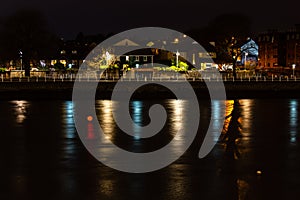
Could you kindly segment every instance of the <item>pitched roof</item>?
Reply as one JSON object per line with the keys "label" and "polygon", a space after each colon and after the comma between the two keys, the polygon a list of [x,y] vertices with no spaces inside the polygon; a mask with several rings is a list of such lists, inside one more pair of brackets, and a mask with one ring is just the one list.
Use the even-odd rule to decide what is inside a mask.
{"label": "pitched roof", "polygon": [[140,45],[128,39],[124,39],[120,41],[113,45],[114,46],[140,46]]}

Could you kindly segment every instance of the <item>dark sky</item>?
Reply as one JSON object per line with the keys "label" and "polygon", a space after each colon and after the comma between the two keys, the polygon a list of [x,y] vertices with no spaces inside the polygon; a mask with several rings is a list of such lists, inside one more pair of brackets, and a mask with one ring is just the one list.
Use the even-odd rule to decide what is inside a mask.
{"label": "dark sky", "polygon": [[132,28],[144,26],[159,26],[168,28],[172,28],[179,31],[183,31],[192,27],[200,27],[204,26],[215,17],[220,14],[236,12],[242,13],[250,17],[253,23],[253,31],[262,31],[271,28],[284,28],[291,27],[295,24],[300,23],[300,9],[296,0],[275,1],[273,0],[254,0],[250,1],[234,0],[155,0],[148,1],[136,0],[72,0],[11,0],[6,2],[1,2],[0,17],[4,17],[9,15],[21,8],[32,8],[42,11],[47,18],[51,29],[62,37],[73,38],[80,32],[87,34],[105,33],[123,31]]}

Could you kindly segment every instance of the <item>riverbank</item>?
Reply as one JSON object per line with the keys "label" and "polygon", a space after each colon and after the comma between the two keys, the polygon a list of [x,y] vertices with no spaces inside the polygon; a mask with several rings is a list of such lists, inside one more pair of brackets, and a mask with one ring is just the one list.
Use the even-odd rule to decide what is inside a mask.
{"label": "riverbank", "polygon": [[[67,81],[65,82],[6,82],[0,83],[0,100],[13,100],[17,99],[38,100],[60,99],[71,100],[74,82]],[[289,81],[283,82],[263,82],[265,81],[258,82],[234,81],[236,82],[228,81],[224,83],[227,99],[246,98],[300,98],[300,82]],[[133,98],[142,99],[165,98],[174,98],[175,96],[165,88],[156,84],[151,84],[151,82],[146,82],[149,84],[139,89],[134,93]],[[103,81],[98,84],[96,96],[97,99],[109,99],[116,83],[112,81]],[[196,94],[199,98],[208,98],[209,94],[205,83],[200,81],[190,82],[190,83],[194,89]],[[131,87],[136,84],[133,80],[132,82],[127,82],[127,87],[119,92],[129,92]],[[175,81],[170,84],[174,84],[178,90],[186,90],[179,81]],[[89,88],[92,83],[88,82],[83,82],[83,89]],[[218,88],[215,88],[215,92],[218,92]]]}

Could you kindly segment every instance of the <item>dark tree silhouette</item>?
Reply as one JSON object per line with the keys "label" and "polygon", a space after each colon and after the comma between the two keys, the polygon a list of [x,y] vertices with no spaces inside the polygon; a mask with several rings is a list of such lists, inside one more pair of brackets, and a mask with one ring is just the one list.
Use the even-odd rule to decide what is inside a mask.
{"label": "dark tree silhouette", "polygon": [[216,57],[215,62],[220,63],[233,63],[233,75],[236,79],[236,64],[238,57],[242,54],[239,50],[242,44],[244,44],[249,36],[251,36],[251,20],[246,16],[242,14],[238,13],[231,13],[229,14],[224,14],[218,16],[210,22],[207,26],[200,29],[194,29],[186,32],[187,34],[199,42],[204,44],[213,41],[215,42],[215,50],[217,54],[217,59]]}
{"label": "dark tree silhouette", "polygon": [[33,10],[19,10],[14,14],[5,19],[2,24],[2,28],[0,32],[0,52],[3,58],[7,60],[14,59],[18,59],[20,56],[20,50],[23,54],[23,63],[25,71],[25,75],[28,76],[30,75],[30,60],[46,58],[52,56],[57,49],[58,42],[58,38],[47,29],[47,22],[44,16],[39,11]]}
{"label": "dark tree silhouette", "polygon": [[232,159],[239,158],[240,154],[238,148],[236,144],[236,140],[242,137],[241,131],[242,127],[242,126],[239,121],[239,119],[241,116],[241,114],[239,100],[234,100],[233,107],[231,113],[227,116],[226,117],[227,124],[225,124],[223,131],[223,136],[221,137],[221,141],[226,143],[226,147],[225,154],[227,158]]}
{"label": "dark tree silhouette", "polygon": [[210,32],[216,34],[211,34],[215,36],[216,45],[217,59],[215,60],[219,63],[232,63],[233,67],[233,75],[236,79],[236,66],[238,57],[242,54],[240,47],[244,44],[251,33],[251,20],[246,16],[242,14],[236,13],[228,14],[221,15],[215,18],[210,24]]}

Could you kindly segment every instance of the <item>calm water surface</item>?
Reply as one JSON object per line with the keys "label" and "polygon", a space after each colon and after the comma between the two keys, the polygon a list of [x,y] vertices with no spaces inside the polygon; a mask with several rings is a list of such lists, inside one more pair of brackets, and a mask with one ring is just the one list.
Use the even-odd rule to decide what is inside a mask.
{"label": "calm water surface", "polygon": [[[77,135],[73,119],[73,106],[71,101],[0,101],[0,134],[1,138],[0,153],[0,199],[164,199],[168,200],[183,199],[294,199],[300,196],[300,169],[299,122],[300,101],[296,99],[261,100],[255,99],[236,100],[208,102],[200,101],[201,117],[198,134],[188,151],[178,160],[170,166],[155,172],[143,174],[131,174],[117,171],[109,168],[100,163],[91,156],[80,141]],[[131,101],[130,108],[132,118],[137,124],[144,125],[150,122],[147,112],[149,106],[155,103],[162,103],[168,112],[168,118],[165,126],[159,134],[149,139],[140,139],[138,129],[133,137],[124,134],[115,124],[107,100],[96,101],[96,108],[99,121],[109,140],[122,148],[135,152],[148,152],[161,148],[173,139],[182,140],[174,136],[175,131],[188,125],[183,114],[194,107],[189,102],[176,100],[152,101]],[[219,139],[216,134],[214,139],[218,142],[210,154],[203,159],[198,159],[198,153],[211,116],[217,127],[220,116],[219,110],[226,106],[226,116],[222,135]],[[89,137],[93,137],[93,124],[88,124]],[[173,148],[174,152],[182,150],[179,145]]]}

